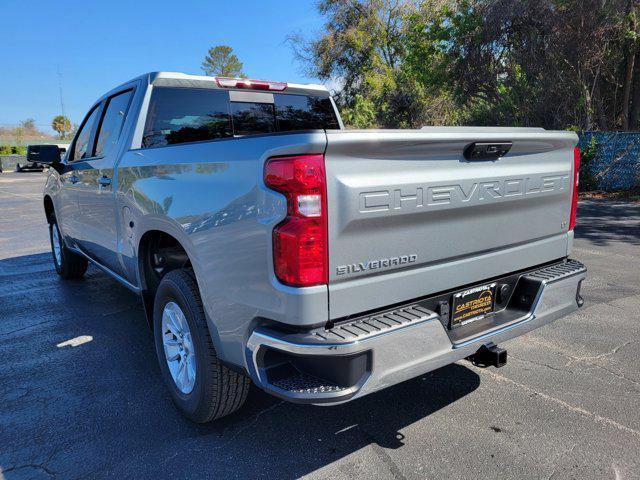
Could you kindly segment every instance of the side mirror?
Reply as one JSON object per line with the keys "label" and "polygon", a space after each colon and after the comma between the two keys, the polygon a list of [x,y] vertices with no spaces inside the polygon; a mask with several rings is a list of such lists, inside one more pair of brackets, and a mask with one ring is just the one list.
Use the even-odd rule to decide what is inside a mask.
{"label": "side mirror", "polygon": [[27,149],[27,161],[31,163],[53,165],[61,162],[61,155],[60,148],[56,145],[29,145]]}

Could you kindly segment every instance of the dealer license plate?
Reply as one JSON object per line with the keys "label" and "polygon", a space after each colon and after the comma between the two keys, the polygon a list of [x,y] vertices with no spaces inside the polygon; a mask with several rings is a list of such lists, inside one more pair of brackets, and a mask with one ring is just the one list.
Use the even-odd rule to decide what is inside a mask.
{"label": "dealer license plate", "polygon": [[451,318],[451,328],[455,328],[483,318],[488,314],[494,312],[496,283],[493,283],[472,288],[453,294]]}

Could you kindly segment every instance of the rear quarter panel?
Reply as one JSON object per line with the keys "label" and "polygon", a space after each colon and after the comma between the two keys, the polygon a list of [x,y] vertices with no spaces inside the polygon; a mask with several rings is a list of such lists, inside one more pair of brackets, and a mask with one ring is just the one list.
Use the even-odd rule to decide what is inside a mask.
{"label": "rear quarter panel", "polygon": [[[279,284],[272,273],[271,236],[273,227],[285,217],[286,207],[284,196],[263,187],[263,162],[271,156],[305,153],[323,153],[326,143],[325,133],[312,133],[259,136],[127,151],[117,166],[117,203],[123,234],[118,247],[128,276],[131,282],[138,285],[138,243],[146,231],[159,230],[173,235],[185,248],[194,267],[209,324],[218,353],[224,360],[244,366],[244,346],[250,325],[261,317],[297,324],[321,324],[328,320],[327,286],[294,289]],[[135,228],[128,226],[133,220]]]}

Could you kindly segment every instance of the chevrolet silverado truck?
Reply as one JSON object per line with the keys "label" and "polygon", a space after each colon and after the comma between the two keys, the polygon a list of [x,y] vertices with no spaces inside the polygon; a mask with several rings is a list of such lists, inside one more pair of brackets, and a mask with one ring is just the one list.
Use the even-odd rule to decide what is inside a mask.
{"label": "chevrolet silverado truck", "polygon": [[468,357],[479,366],[502,366],[507,352],[498,345],[573,312],[583,304],[579,288],[586,274],[585,266],[571,258],[576,213],[579,158],[575,133],[531,128],[430,127],[413,130],[345,130],[329,91],[321,86],[161,72],[142,75],[110,91],[92,105],[64,157],[55,145],[30,146],[30,160],[50,165],[43,200],[56,272],[64,279],[82,278],[90,262],[141,297],[154,340],[162,375],[178,409],[195,422],[208,422],[237,410],[245,400],[251,382],[275,396],[292,402],[325,405],[347,402]]}

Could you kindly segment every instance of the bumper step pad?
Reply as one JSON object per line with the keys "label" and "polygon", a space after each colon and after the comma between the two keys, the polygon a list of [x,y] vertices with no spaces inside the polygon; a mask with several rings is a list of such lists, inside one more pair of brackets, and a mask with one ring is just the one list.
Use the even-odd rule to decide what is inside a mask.
{"label": "bumper step pad", "polygon": [[578,261],[571,259],[563,263],[549,266],[525,275],[527,279],[550,283],[557,281],[570,276],[585,272],[587,269],[585,265]]}
{"label": "bumper step pad", "polygon": [[360,318],[354,321],[342,324],[326,330],[320,331],[316,331],[315,335],[324,341],[332,341],[339,342],[361,340],[365,338],[406,326],[413,323],[418,323],[439,317],[436,313],[417,304],[414,304],[383,313],[379,313],[365,318]]}

